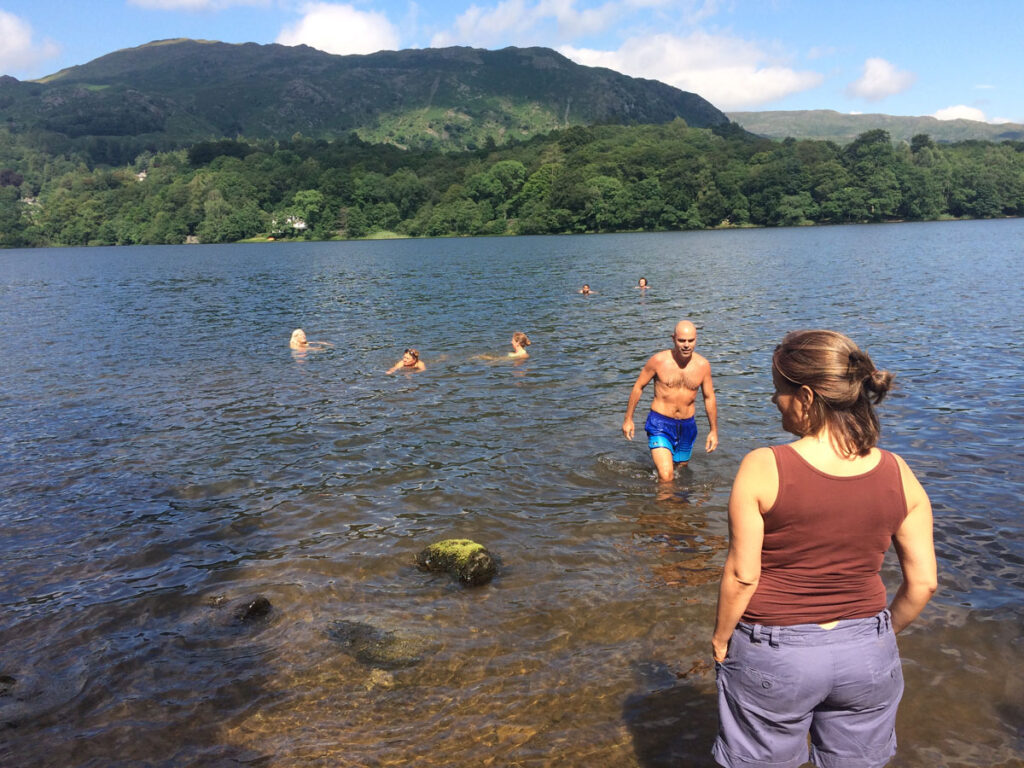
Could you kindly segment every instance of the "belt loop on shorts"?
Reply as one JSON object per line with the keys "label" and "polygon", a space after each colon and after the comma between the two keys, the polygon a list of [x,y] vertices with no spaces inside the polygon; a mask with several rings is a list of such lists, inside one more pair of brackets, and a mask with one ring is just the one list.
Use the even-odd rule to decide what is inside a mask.
{"label": "belt loop on shorts", "polygon": [[891,612],[887,609],[885,609],[876,616],[877,624],[877,631],[879,635],[885,634],[891,625]]}
{"label": "belt loop on shorts", "polygon": [[759,624],[754,624],[751,628],[750,632],[751,638],[752,643],[760,644],[762,642],[761,637],[761,632],[762,626]]}
{"label": "belt loop on shorts", "polygon": [[778,648],[780,644],[781,627],[775,625],[770,628],[770,633],[769,642],[771,647]]}

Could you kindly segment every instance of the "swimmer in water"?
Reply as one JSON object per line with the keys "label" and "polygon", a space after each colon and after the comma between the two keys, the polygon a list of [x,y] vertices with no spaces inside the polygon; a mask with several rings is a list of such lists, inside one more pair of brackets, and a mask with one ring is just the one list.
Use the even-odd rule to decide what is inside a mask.
{"label": "swimmer in water", "polygon": [[645,277],[641,277],[638,281],[637,288],[641,290],[644,290],[648,289],[648,282]]}
{"label": "swimmer in water", "polygon": [[578,291],[580,294],[589,295],[593,292],[588,284],[584,284],[582,288]]}
{"label": "swimmer in water", "polygon": [[300,328],[293,330],[290,341],[290,348],[294,350],[313,350],[329,348],[335,346],[329,342],[319,341],[308,341],[305,332]]}
{"label": "swimmer in water", "polygon": [[513,334],[511,341],[514,352],[507,353],[509,358],[528,358],[529,356],[525,348],[531,344],[530,340],[525,333],[518,331]]}
{"label": "swimmer in water", "polygon": [[396,364],[386,371],[386,374],[391,374],[399,370],[410,371],[421,371],[425,370],[425,364],[420,360],[418,351],[414,348],[407,348],[404,353],[403,356]]}

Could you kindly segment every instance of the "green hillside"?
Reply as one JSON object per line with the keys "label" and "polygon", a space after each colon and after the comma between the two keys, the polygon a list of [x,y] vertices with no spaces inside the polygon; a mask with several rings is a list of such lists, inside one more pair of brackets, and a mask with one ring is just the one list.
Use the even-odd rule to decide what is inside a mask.
{"label": "green hillside", "polygon": [[460,47],[380,52],[368,55],[335,56],[304,46],[237,44],[190,40],[167,40],[119,51],[30,83],[0,77],[0,119],[13,134],[34,134],[39,147],[49,152],[84,151],[97,163],[126,163],[143,150],[160,151],[211,138],[286,138],[296,133],[315,139],[343,138],[352,132],[367,140],[411,148],[468,149],[501,144],[576,124],[658,124],[681,118],[694,127],[725,125],[729,119],[703,98],[655,81],[631,78],[607,69],[581,66],[546,48],[509,48],[491,51]]}
{"label": "green hillside", "polygon": [[968,120],[939,120],[930,116],[912,117],[877,114],[845,114],[829,110],[807,110],[801,111],[730,112],[729,118],[756,135],[777,139],[787,138],[831,140],[841,144],[849,143],[862,133],[878,129],[887,131],[893,140],[909,142],[914,135],[927,134],[937,142],[953,142],[971,140],[999,141],[1008,140],[1024,141],[1024,124],[992,124]]}

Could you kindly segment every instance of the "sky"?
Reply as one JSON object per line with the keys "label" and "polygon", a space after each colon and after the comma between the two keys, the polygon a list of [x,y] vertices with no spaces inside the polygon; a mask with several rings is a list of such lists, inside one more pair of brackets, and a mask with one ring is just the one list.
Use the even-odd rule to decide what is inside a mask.
{"label": "sky", "polygon": [[845,113],[877,113],[1024,123],[1024,0],[858,0],[499,0],[353,0],[349,3],[275,0],[0,0],[0,72],[23,80],[37,78],[118,50],[157,40],[182,37],[237,43],[305,44],[334,54],[363,54],[384,50],[460,45],[487,48],[549,46],[582,65],[607,67],[631,76],[654,79],[700,95],[723,111],[830,109]]}

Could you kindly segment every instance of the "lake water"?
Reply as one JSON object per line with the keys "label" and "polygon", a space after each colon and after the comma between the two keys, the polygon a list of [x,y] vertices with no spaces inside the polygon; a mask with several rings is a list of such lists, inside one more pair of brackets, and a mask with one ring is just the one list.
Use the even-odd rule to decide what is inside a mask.
{"label": "lake water", "polygon": [[[1021,513],[1024,220],[639,235],[0,251],[0,764],[7,766],[706,766],[716,724],[709,640],[726,537],[726,506],[731,479],[746,450],[786,439],[771,402],[770,353],[785,331],[826,326],[849,333],[901,387],[882,407],[883,446],[903,454],[927,488],[935,509],[941,590],[916,624],[899,638],[908,683],[898,722],[898,766],[1020,766],[1024,740],[1024,518]],[[702,449],[707,422],[698,406],[699,449],[668,491],[659,492],[641,428],[651,388],[637,409],[637,440],[628,443],[619,432],[628,392],[640,368],[683,317],[699,325],[699,349],[712,363],[719,404],[721,448],[709,456]],[[501,558],[499,576],[475,590],[413,567],[418,550],[450,536],[476,539]],[[405,665],[368,658],[359,637],[404,641]],[[383,375],[409,345],[418,347],[428,367],[422,374]],[[336,348],[300,355],[287,347],[296,326]],[[526,361],[478,359],[504,355],[516,329],[533,341]],[[273,604],[268,615],[239,620],[240,608],[262,594]],[[899,579],[891,556],[883,573],[891,589]],[[653,286],[644,294],[633,287],[642,274]],[[576,294],[585,281],[598,293]]]}

